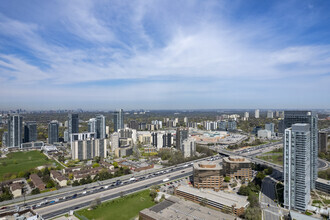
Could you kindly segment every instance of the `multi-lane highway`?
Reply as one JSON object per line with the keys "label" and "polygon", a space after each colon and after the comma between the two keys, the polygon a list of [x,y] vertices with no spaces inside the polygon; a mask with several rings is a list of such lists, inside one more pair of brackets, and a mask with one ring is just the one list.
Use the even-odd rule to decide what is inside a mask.
{"label": "multi-lane highway", "polygon": [[162,175],[153,177],[146,179],[141,180],[137,182],[133,182],[118,186],[114,186],[107,189],[93,189],[87,190],[82,193],[78,194],[75,199],[63,200],[59,202],[53,204],[40,207],[35,210],[38,214],[43,215],[43,218],[48,219],[60,215],[67,213],[71,210],[75,210],[80,208],[89,206],[92,201],[98,198],[102,201],[104,201],[118,197],[124,195],[142,190],[156,184],[160,184],[163,183],[163,179],[167,178],[171,179],[169,181],[191,175],[192,173],[192,166],[184,169],[180,169],[177,171],[171,173],[167,173]]}
{"label": "multi-lane highway", "polygon": [[[58,191],[56,194],[47,195],[47,196],[40,194],[36,199],[33,195],[31,200],[29,200],[25,203],[21,202],[17,202],[13,205],[7,205],[7,209],[1,210],[2,212],[17,211],[20,207],[20,210],[31,207],[38,213],[42,215],[46,218],[54,217],[58,215],[64,214],[71,210],[88,206],[94,198],[99,198],[103,201],[117,197],[122,193],[127,194],[141,190],[155,184],[159,184],[163,182],[163,179],[170,178],[170,181],[191,175],[192,167],[194,162],[210,159],[210,157],[208,157],[170,167],[164,168],[164,169],[138,173],[134,175],[128,175],[99,182],[77,187],[68,187]],[[134,177],[134,180],[129,180]]]}

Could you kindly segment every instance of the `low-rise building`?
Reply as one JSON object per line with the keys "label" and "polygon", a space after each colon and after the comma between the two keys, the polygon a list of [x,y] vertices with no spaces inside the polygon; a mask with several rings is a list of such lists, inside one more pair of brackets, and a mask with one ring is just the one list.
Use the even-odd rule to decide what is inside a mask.
{"label": "low-rise building", "polygon": [[32,182],[37,189],[38,187],[40,191],[45,190],[45,186],[46,186],[39,176],[36,174],[32,174],[31,173],[30,178]]}
{"label": "low-rise building", "polygon": [[257,134],[258,138],[265,139],[269,139],[271,138],[271,134],[272,134],[270,130],[262,129],[263,130],[258,130]]}
{"label": "low-rise building", "polygon": [[222,175],[222,167],[218,164],[220,163],[206,162],[197,162],[199,163],[194,163],[193,168],[193,173],[194,187],[199,188],[210,188],[216,190],[214,191],[218,191],[226,186],[224,184],[224,179]]}
{"label": "low-rise building", "polygon": [[139,212],[139,219],[144,220],[175,220],[179,219],[192,220],[200,219],[215,220],[224,219],[228,220],[232,220],[236,219],[235,217],[209,208],[208,207],[204,207],[189,201],[186,201],[177,197],[172,196],[167,198],[163,201],[150,208],[147,208]]}
{"label": "low-rise building", "polygon": [[328,180],[323,179],[319,178],[316,181],[315,185],[316,189],[327,193],[330,194],[330,181]]}
{"label": "low-rise building", "polygon": [[144,153],[156,153],[157,152],[157,148],[153,147],[148,147],[143,149],[144,151]]}
{"label": "low-rise building", "polygon": [[13,195],[14,199],[15,198],[22,196],[23,186],[22,184],[18,183],[14,183],[10,185],[10,190]]}
{"label": "low-rise building", "polygon": [[129,146],[122,146],[124,147],[120,147],[116,149],[115,150],[115,155],[116,157],[120,157],[129,156],[133,154],[133,148]]}
{"label": "low-rise building", "polygon": [[208,189],[198,189],[188,186],[181,185],[175,189],[175,195],[179,196],[191,201],[198,203],[204,203],[206,206],[217,209],[225,213],[230,213],[237,216],[241,216],[245,211],[249,204],[247,200],[247,196],[242,196],[232,193],[228,193],[221,191],[216,192],[212,190]]}
{"label": "low-rise building", "polygon": [[51,170],[50,173],[50,177],[56,181],[61,187],[63,187],[67,186],[67,181],[68,181],[66,177],[65,177],[59,172],[55,170]]}
{"label": "low-rise building", "polygon": [[232,178],[246,179],[250,180],[252,177],[252,167],[251,161],[243,157],[237,156],[229,156],[231,157],[227,157],[223,158],[223,175],[228,176],[229,176]]}

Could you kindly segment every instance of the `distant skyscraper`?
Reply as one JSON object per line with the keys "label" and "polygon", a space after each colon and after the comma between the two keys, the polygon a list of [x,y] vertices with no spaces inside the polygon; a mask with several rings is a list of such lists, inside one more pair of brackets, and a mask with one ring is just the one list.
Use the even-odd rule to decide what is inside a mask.
{"label": "distant skyscraper", "polygon": [[324,129],[319,131],[319,152],[327,153],[328,151],[329,146],[330,148],[330,129]]}
{"label": "distant skyscraper", "polygon": [[105,116],[101,115],[97,115],[96,118],[96,134],[97,138],[101,139],[105,139],[106,137],[106,123]]}
{"label": "distant skyscraper", "polygon": [[293,124],[300,123],[306,123],[310,124],[310,129],[311,141],[310,145],[311,151],[310,165],[311,169],[311,179],[310,177],[311,183],[311,189],[315,189],[315,182],[317,178],[318,170],[318,163],[317,159],[318,155],[318,117],[316,113],[311,111],[286,111],[285,110],[283,124],[284,122],[284,128],[290,128]]}
{"label": "distant skyscraper", "polygon": [[228,131],[235,131],[237,128],[237,122],[233,120],[229,120],[228,123]]}
{"label": "distant skyscraper", "polygon": [[123,109],[118,110],[120,111],[115,111],[114,114],[114,131],[116,132],[120,129],[124,129],[124,114]]}
{"label": "distant skyscraper", "polygon": [[275,131],[275,127],[274,123],[266,123],[265,126],[265,130],[271,131],[271,133],[273,136]]}
{"label": "distant skyscraper", "polygon": [[269,110],[267,113],[267,118],[273,118],[273,111]]}
{"label": "distant skyscraper", "polygon": [[33,142],[37,141],[37,125],[35,121],[31,121],[29,122],[25,122],[24,129],[24,140],[25,144],[27,142]]}
{"label": "distant skyscraper", "polygon": [[244,114],[244,118],[247,118],[248,120],[249,116],[249,112],[245,112]]}
{"label": "distant skyscraper", "polygon": [[280,112],[279,111],[275,111],[275,117],[278,117],[276,118],[280,117]]}
{"label": "distant skyscraper", "polygon": [[76,133],[80,132],[79,131],[79,119],[78,114],[75,114],[71,113],[67,116],[69,117],[68,122],[68,127],[69,139],[71,138],[71,134]]}
{"label": "distant skyscraper", "polygon": [[189,135],[189,128],[186,128],[178,127],[176,131],[176,148],[179,150],[183,151],[182,146],[183,148],[183,141],[187,139]]}
{"label": "distant skyscraper", "polygon": [[310,124],[300,124],[293,124],[291,128],[285,129],[284,140],[284,206],[289,209],[295,209],[301,211],[305,211],[310,200],[311,182],[311,169],[312,171],[311,162],[311,141]]}
{"label": "distant skyscraper", "polygon": [[91,118],[90,120],[89,118],[88,125],[88,132],[92,132],[96,133],[96,118]]}
{"label": "distant skyscraper", "polygon": [[259,114],[259,109],[256,109],[255,112],[255,118],[259,118],[260,117]]}
{"label": "distant skyscraper", "polygon": [[50,144],[54,144],[54,143],[59,141],[59,125],[58,121],[54,120],[50,122],[48,126],[48,143]]}
{"label": "distant skyscraper", "polygon": [[22,142],[23,129],[22,125],[23,117],[19,115],[11,115],[8,121],[8,146],[6,147],[20,147]]}

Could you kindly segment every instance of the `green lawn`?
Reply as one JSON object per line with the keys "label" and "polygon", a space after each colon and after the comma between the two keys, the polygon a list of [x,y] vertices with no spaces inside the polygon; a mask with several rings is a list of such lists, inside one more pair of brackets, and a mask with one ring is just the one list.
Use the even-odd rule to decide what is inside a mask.
{"label": "green lawn", "polygon": [[275,155],[267,155],[263,154],[262,156],[257,156],[257,158],[276,164],[283,166],[283,152],[282,154],[278,153]]}
{"label": "green lawn", "polygon": [[47,157],[39,151],[29,151],[27,152],[19,152],[9,153],[6,158],[0,159],[0,181],[6,180],[9,179],[16,178],[19,172],[24,172],[42,165],[47,165],[47,164],[51,165],[53,162],[46,159]]}
{"label": "green lawn", "polygon": [[146,190],[139,192],[122,197],[124,198],[119,198],[103,203],[93,210],[84,209],[77,211],[78,214],[85,217],[89,219],[101,220],[112,219],[129,220],[138,215],[141,210],[151,207],[155,204],[151,199],[149,195],[149,190]]}

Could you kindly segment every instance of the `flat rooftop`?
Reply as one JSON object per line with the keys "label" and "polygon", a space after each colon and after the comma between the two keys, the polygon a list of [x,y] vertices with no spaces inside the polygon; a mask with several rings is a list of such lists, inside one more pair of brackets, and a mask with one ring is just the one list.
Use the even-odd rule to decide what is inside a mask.
{"label": "flat rooftop", "polygon": [[204,162],[198,162],[193,164],[193,168],[199,170],[221,170],[222,168],[222,167],[219,163],[206,161],[202,161]]}
{"label": "flat rooftop", "polygon": [[223,161],[229,163],[251,163],[251,161],[243,157],[239,156],[231,156],[223,158]]}
{"label": "flat rooftop", "polygon": [[318,177],[316,181],[320,182],[324,184],[330,185],[330,181],[328,180],[323,179],[319,178]]}
{"label": "flat rooftop", "polygon": [[174,196],[172,196],[160,203],[150,208],[145,209],[140,212],[141,213],[158,220],[172,220],[176,219],[177,220],[181,219],[190,220],[218,220],[220,219],[233,220],[237,217],[230,215],[226,214],[200,205],[190,201],[186,201]]}
{"label": "flat rooftop", "polygon": [[221,204],[231,207],[232,206],[236,206],[237,208],[246,207],[247,207],[249,203],[247,200],[248,197],[246,196],[237,195],[237,194],[220,191],[216,192],[210,189],[198,189],[191,187],[182,185],[177,188],[177,190],[194,195],[204,198],[206,198],[215,202]]}

